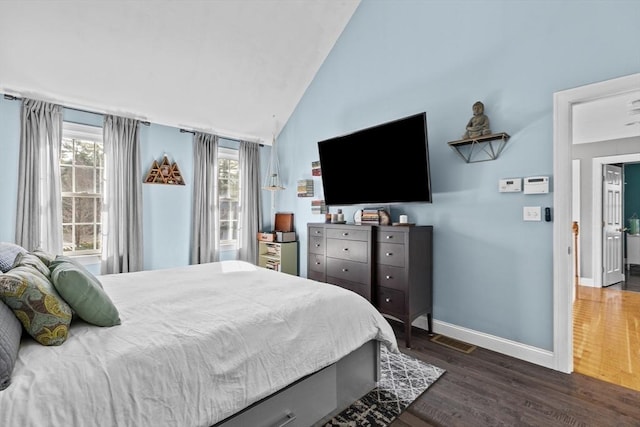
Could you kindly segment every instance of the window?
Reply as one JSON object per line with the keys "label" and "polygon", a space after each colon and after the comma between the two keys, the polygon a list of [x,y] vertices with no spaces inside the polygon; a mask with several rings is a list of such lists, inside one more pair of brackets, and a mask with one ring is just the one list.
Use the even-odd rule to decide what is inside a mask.
{"label": "window", "polygon": [[62,203],[63,251],[64,255],[79,255],[98,254],[101,250],[101,216],[104,169],[104,155],[102,137],[102,128],[72,123],[64,122],[61,148],[60,163]]}
{"label": "window", "polygon": [[231,249],[237,247],[239,228],[239,213],[240,191],[239,164],[238,150],[220,147],[218,150],[218,193],[219,213],[220,235],[220,244],[222,249]]}

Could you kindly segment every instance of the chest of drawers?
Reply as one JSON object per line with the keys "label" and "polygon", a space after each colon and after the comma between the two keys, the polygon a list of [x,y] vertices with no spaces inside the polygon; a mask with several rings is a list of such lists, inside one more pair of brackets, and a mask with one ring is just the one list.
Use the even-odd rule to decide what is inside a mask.
{"label": "chest of drawers", "polygon": [[368,299],[380,312],[403,322],[405,326],[405,339],[407,347],[410,347],[411,335],[411,324],[419,315],[427,314],[429,332],[432,333],[432,252],[433,226],[383,226],[311,223],[308,227],[308,261],[307,278],[329,283],[349,289]]}

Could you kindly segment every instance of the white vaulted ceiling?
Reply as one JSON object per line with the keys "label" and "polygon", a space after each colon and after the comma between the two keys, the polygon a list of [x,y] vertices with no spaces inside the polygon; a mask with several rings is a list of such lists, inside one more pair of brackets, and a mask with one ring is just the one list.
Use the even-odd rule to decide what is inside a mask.
{"label": "white vaulted ceiling", "polygon": [[289,117],[361,0],[225,0],[197,1],[19,0],[0,0],[0,92],[54,102],[71,107],[137,118],[165,125],[207,131],[225,136],[270,142],[275,129],[279,130]]}

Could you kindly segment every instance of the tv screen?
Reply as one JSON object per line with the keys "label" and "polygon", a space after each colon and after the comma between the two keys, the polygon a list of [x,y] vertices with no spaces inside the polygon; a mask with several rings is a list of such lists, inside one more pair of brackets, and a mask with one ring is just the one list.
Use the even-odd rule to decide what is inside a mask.
{"label": "tv screen", "polygon": [[415,202],[432,203],[429,163],[426,112],[407,117],[318,142],[320,165],[325,204],[329,206],[405,203]]}

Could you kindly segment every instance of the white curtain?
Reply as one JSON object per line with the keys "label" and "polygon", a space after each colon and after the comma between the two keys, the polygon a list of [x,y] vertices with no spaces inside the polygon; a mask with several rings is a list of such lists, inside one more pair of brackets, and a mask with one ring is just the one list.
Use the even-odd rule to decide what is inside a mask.
{"label": "white curtain", "polygon": [[218,136],[196,132],[193,139],[194,147],[193,151],[194,161],[193,196],[193,217],[191,235],[191,264],[198,264],[219,261],[219,241],[218,188],[217,182],[218,170]]}
{"label": "white curtain", "polygon": [[107,115],[104,120],[105,188],[102,217],[102,259],[101,270],[103,274],[139,271],[143,269],[142,200],[139,145],[139,124],[137,120]]}
{"label": "white curtain", "polygon": [[260,168],[259,145],[255,143],[241,141],[239,149],[240,185],[241,189],[240,214],[240,225],[238,259],[256,264],[257,259],[257,233],[261,230],[262,226],[261,201]]}
{"label": "white curtain", "polygon": [[62,217],[59,160],[62,132],[62,124],[63,110],[61,106],[28,99],[22,100],[18,192],[15,239],[17,244],[29,250],[39,248],[51,253],[62,254]]}

